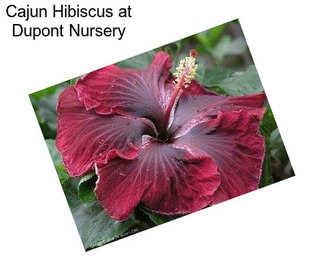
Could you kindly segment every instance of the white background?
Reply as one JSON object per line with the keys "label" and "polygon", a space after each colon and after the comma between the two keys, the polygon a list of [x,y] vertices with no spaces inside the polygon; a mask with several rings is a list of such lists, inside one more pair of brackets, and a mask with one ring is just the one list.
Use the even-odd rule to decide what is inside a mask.
{"label": "white background", "polygon": [[[323,233],[322,212],[323,201],[322,132],[323,79],[322,72],[322,9],[317,1],[173,1],[77,1],[83,6],[121,7],[132,3],[133,19],[91,19],[87,20],[33,19],[28,25],[53,25],[70,22],[106,26],[127,25],[125,38],[121,41],[105,38],[40,38],[36,41],[26,38],[11,38],[11,23],[24,21],[7,18],[5,11],[6,5],[20,2],[1,0],[0,47],[1,79],[0,101],[1,119],[0,147],[1,159],[1,225],[0,264],[3,270],[194,270],[323,270],[322,255]],[[293,178],[177,220],[85,253],[53,166],[27,94],[79,75],[231,20],[239,18],[297,176]],[[28,0],[31,6],[50,7],[51,2]],[[58,3],[69,3],[65,0]]]}

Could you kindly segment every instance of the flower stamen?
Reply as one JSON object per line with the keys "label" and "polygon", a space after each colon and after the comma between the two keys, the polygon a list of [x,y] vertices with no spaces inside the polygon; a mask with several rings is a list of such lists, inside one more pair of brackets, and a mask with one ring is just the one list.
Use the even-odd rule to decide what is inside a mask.
{"label": "flower stamen", "polygon": [[160,138],[164,139],[166,135],[166,131],[168,126],[172,111],[173,108],[183,91],[183,88],[188,88],[191,80],[195,77],[198,65],[194,62],[197,55],[196,50],[192,49],[190,52],[190,56],[185,58],[181,60],[179,65],[176,69],[176,71],[174,74],[175,79],[174,82],[174,90],[171,97],[168,105],[165,112],[163,120],[161,126],[161,131],[159,135]]}
{"label": "flower stamen", "polygon": [[192,49],[191,51],[190,49],[190,56],[185,58],[181,60],[178,67],[176,68],[176,72],[174,73],[175,79],[175,88],[179,89],[183,87],[187,88],[191,82],[191,80],[195,77],[198,66],[195,62],[195,61],[197,54],[196,50]]}

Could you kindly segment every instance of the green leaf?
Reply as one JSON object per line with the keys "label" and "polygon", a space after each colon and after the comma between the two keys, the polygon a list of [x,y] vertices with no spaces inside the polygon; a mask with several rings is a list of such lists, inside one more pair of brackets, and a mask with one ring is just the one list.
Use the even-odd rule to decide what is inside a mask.
{"label": "green leaf", "polygon": [[268,139],[273,131],[277,128],[277,125],[272,112],[271,108],[268,107],[266,110],[264,117],[260,126],[260,129],[263,135]]}
{"label": "green leaf", "polygon": [[245,40],[243,37],[239,37],[234,39],[231,38],[231,36],[225,35],[221,37],[221,38],[212,51],[212,54],[215,58],[219,60],[223,60],[226,56],[233,55],[239,55],[245,52],[247,48],[247,45]]}
{"label": "green leaf", "polygon": [[214,46],[215,42],[219,39],[222,33],[224,28],[225,28],[225,24],[221,24],[223,25],[220,25],[211,29],[201,32],[193,36],[194,38],[198,40],[198,41],[206,50]]}
{"label": "green leaf", "polygon": [[199,62],[197,63],[198,67],[197,72],[195,78],[198,82],[203,82],[205,75],[205,67],[203,63],[201,62]]}
{"label": "green leaf", "polygon": [[255,67],[254,65],[250,65],[245,71],[233,73],[231,76],[226,78],[222,80],[218,83],[218,87],[219,87],[225,90],[231,95],[239,95],[255,93],[262,92],[263,88],[259,77]]}
{"label": "green leaf", "polygon": [[267,108],[265,115],[261,124],[260,129],[261,133],[265,136],[266,147],[266,151],[263,166],[262,176],[261,180],[260,187],[263,187],[273,183],[276,181],[285,179],[294,175],[293,169],[292,169],[287,152],[285,148],[275,120],[272,112],[270,108]]}
{"label": "green leaf", "polygon": [[52,159],[58,176],[60,181],[62,184],[70,178],[70,177],[65,168],[62,162],[61,157],[56,148],[55,144],[55,140],[49,139],[46,140],[47,147],[50,153]]}
{"label": "green leaf", "polygon": [[97,177],[94,172],[91,172],[87,174],[80,179],[78,187],[78,195],[82,203],[86,204],[96,199],[96,197],[94,192],[95,184],[96,186]]}
{"label": "green leaf", "polygon": [[76,82],[80,77],[76,77],[71,79],[67,81],[65,82],[68,83],[70,86],[75,84]]}
{"label": "green leaf", "polygon": [[274,179],[272,173],[272,166],[270,148],[270,143],[268,139],[266,139],[266,149],[265,156],[263,164],[261,181],[260,183],[260,187],[263,187],[271,184],[274,183]]}
{"label": "green leaf", "polygon": [[60,84],[59,84],[37,92],[30,94],[29,96],[35,112],[40,126],[43,134],[45,138],[56,138],[57,122],[57,113],[56,109],[58,97],[61,92],[70,85],[65,82]]}
{"label": "green leaf", "polygon": [[38,108],[37,113],[39,116],[39,121],[42,123],[46,123],[49,127],[51,130],[55,131],[57,130],[57,126],[56,122],[57,118],[56,106],[57,104],[58,94],[54,94],[41,98],[38,104]]}
{"label": "green leaf", "polygon": [[37,100],[39,100],[45,96],[46,96],[50,95],[55,94],[56,90],[58,86],[59,85],[55,85],[50,87],[49,87],[39,91],[33,93],[28,96],[31,98]]}
{"label": "green leaf", "polygon": [[282,138],[278,128],[277,128],[271,133],[270,137],[271,145],[271,152],[272,156],[279,160],[279,161],[283,161],[287,159],[288,159],[287,152],[284,146]]}
{"label": "green leaf", "polygon": [[292,169],[287,152],[285,148],[271,109],[267,107],[267,110],[260,127],[261,133],[265,136],[266,144],[266,150],[265,157],[263,165],[263,170],[261,182],[260,187],[263,187],[273,183],[278,180],[284,179],[294,175],[293,169]]}
{"label": "green leaf", "polygon": [[200,82],[206,87],[213,88],[211,87],[216,87],[220,82],[227,78],[230,78],[236,72],[232,71],[234,70],[228,69],[220,66],[213,69],[206,70],[202,81],[198,81]]}
{"label": "green leaf", "polygon": [[173,61],[174,61],[180,52],[180,51],[182,47],[182,41],[184,40],[179,40],[161,47],[160,47],[154,50],[157,52],[160,51],[164,51],[170,55]]}
{"label": "green leaf", "polygon": [[254,65],[250,65],[245,71],[232,71],[231,69],[221,68],[217,67],[217,68],[210,70],[205,73],[204,79],[205,80],[201,83],[207,87],[217,87],[223,90],[230,95],[240,95],[263,92],[263,88],[258,74]]}
{"label": "green leaf", "polygon": [[274,162],[273,163],[273,168],[275,176],[277,176],[277,179],[281,180],[295,175],[285,147],[280,133],[277,127],[271,134],[270,137],[271,147],[270,152],[271,150],[271,156]]}
{"label": "green leaf", "polygon": [[266,149],[265,156],[263,164],[262,175],[260,186],[261,187],[263,187],[271,184],[274,183],[274,182],[271,157],[271,143],[270,136],[271,134],[277,127],[271,108],[267,108],[266,112],[262,121],[260,128],[261,133],[265,136],[265,143]]}
{"label": "green leaf", "polygon": [[164,216],[153,213],[147,209],[142,207],[139,209],[144,212],[150,219],[153,222],[157,225],[163,224],[164,223],[175,219],[181,216]]}
{"label": "green leaf", "polygon": [[57,151],[54,140],[50,139],[45,141],[46,142],[64,191],[84,246],[85,250],[88,250],[95,247],[100,246],[121,237],[122,234],[126,234],[126,231],[133,225],[137,223],[133,216],[128,220],[124,222],[118,222],[107,216],[106,213],[96,200],[93,190],[95,185],[96,175],[92,172],[79,179],[71,179],[69,176],[62,163],[60,155]]}
{"label": "green leaf", "polygon": [[137,222],[132,215],[127,221],[121,222],[116,221],[109,217],[97,201],[93,201],[85,205],[84,206],[78,196],[78,180],[74,179],[70,179],[62,184],[63,189],[73,216],[81,238],[85,251],[105,244],[122,237],[128,234],[127,231],[129,228],[137,223]]}
{"label": "green leaf", "polygon": [[65,88],[71,85],[74,85],[75,83],[79,78],[80,77],[76,77],[66,81],[49,87],[38,91],[30,94],[29,96],[30,98],[35,100],[39,100],[44,97],[59,93]]}
{"label": "green leaf", "polygon": [[118,66],[122,68],[141,69],[145,69],[149,66],[152,61],[154,53],[154,51],[149,51],[147,52],[146,52],[130,58],[117,63],[115,64]]}

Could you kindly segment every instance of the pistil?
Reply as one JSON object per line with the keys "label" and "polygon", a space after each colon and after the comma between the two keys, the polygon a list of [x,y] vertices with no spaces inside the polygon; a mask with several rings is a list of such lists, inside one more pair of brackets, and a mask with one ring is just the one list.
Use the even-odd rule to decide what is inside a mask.
{"label": "pistil", "polygon": [[194,50],[190,50],[190,56],[185,58],[180,61],[179,65],[176,69],[176,71],[174,74],[175,79],[174,82],[174,89],[170,100],[165,112],[162,124],[160,137],[165,138],[167,133],[166,132],[169,124],[169,120],[174,106],[180,96],[184,90],[184,89],[188,87],[191,82],[191,80],[195,77],[198,65],[195,63],[195,59],[198,53]]}

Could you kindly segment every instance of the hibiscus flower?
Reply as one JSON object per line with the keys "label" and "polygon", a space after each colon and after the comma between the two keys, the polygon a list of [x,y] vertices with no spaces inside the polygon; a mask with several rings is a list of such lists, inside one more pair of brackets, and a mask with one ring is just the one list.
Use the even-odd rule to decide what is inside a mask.
{"label": "hibiscus flower", "polygon": [[157,52],[149,68],[141,70],[120,68],[114,64],[87,74],[60,94],[57,108],[58,114],[58,132],[56,144],[67,170],[72,177],[81,176],[95,168],[98,179],[95,189],[96,197],[109,216],[119,221],[126,220],[139,204],[156,213],[164,215],[188,214],[206,207],[257,189],[260,181],[265,148],[264,139],[259,133],[259,126],[264,114],[265,93],[233,97],[221,95],[206,89],[193,79],[197,68],[195,63],[196,51],[191,51],[190,56],[182,60],[174,75],[169,72],[173,62],[166,52]]}

